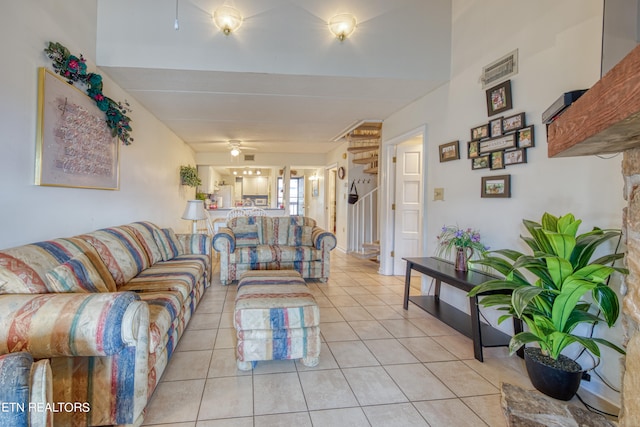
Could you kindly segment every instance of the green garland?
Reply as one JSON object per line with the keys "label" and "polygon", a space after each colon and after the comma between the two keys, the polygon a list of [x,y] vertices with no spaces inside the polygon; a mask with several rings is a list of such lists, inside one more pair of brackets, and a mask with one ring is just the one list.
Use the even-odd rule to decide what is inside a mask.
{"label": "green garland", "polygon": [[112,136],[117,136],[120,141],[125,145],[129,145],[134,141],[130,134],[132,130],[130,125],[131,119],[125,114],[131,111],[126,100],[124,104],[116,102],[102,93],[103,84],[101,75],[94,73],[87,73],[87,68],[82,54],[78,57],[71,55],[68,49],[59,43],[50,41],[48,47],[44,50],[49,58],[53,61],[53,68],[58,74],[67,79],[69,84],[74,84],[74,82],[79,82],[85,85],[87,95],[94,100],[97,106],[101,111],[105,112],[107,124],[111,130]]}

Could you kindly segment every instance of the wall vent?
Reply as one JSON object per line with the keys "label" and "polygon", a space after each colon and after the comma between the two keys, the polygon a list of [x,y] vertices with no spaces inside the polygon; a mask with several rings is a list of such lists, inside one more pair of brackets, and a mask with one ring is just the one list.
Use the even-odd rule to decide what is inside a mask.
{"label": "wall vent", "polygon": [[244,161],[255,161],[255,154],[244,154]]}
{"label": "wall vent", "polygon": [[518,73],[518,48],[499,59],[484,67],[480,79],[481,80],[483,89],[485,89],[503,81]]}

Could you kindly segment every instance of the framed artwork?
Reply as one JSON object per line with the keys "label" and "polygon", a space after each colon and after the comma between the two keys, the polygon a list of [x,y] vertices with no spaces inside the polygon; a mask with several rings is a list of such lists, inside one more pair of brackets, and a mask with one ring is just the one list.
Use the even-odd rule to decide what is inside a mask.
{"label": "framed artwork", "polygon": [[500,169],[504,169],[505,167],[504,156],[504,151],[495,151],[490,154],[490,169],[493,170]]}
{"label": "framed artwork", "polygon": [[106,123],[104,114],[86,94],[45,68],[39,68],[37,145],[36,152],[36,185],[96,189],[115,190],[119,189],[119,146],[118,139],[112,135],[111,130]]}
{"label": "framed artwork", "polygon": [[513,150],[504,152],[504,165],[512,165],[517,164],[526,163],[526,149],[522,148],[520,148]]}
{"label": "framed artwork", "polygon": [[525,148],[534,147],[534,126],[532,125],[519,130],[518,130],[517,134],[518,138],[518,147]]}
{"label": "framed artwork", "polygon": [[319,193],[319,183],[317,178],[311,180],[312,193],[312,197],[318,197]]}
{"label": "framed artwork", "polygon": [[489,137],[489,126],[488,124],[485,124],[481,125],[471,129],[471,141],[475,141]]}
{"label": "framed artwork", "polygon": [[509,132],[517,130],[523,128],[525,125],[525,113],[520,113],[515,115],[507,117],[502,120],[502,124],[503,132]]}
{"label": "framed artwork", "polygon": [[483,155],[485,156],[480,156],[472,159],[472,170],[482,169],[487,168],[489,168],[490,164],[490,156],[488,155]]}
{"label": "framed artwork", "polygon": [[503,125],[502,117],[498,118],[490,121],[490,129],[491,137],[494,138],[502,135],[503,133],[503,129],[502,125]]}
{"label": "framed artwork", "polygon": [[477,141],[472,141],[468,142],[468,158],[471,159],[475,158],[479,156],[479,142]]}
{"label": "framed artwork", "polygon": [[486,93],[487,110],[489,118],[494,115],[512,109],[511,86],[511,81],[508,80],[487,90]]}
{"label": "framed artwork", "polygon": [[460,159],[459,146],[459,141],[454,141],[446,144],[439,145],[439,154],[440,162],[443,162]]}
{"label": "framed artwork", "polygon": [[497,138],[493,138],[489,140],[479,142],[479,153],[482,154],[491,152],[516,148],[516,135],[512,133],[512,134],[505,135]]}
{"label": "framed artwork", "polygon": [[345,176],[345,170],[342,166],[338,168],[337,173],[338,178],[342,180]]}
{"label": "framed artwork", "polygon": [[511,197],[510,186],[510,175],[502,175],[498,176],[490,176],[482,177],[481,182],[481,198],[507,198]]}

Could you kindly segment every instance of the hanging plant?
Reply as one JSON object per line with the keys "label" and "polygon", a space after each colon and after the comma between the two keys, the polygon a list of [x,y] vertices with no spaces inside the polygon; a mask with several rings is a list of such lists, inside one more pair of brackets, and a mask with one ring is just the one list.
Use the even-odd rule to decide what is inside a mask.
{"label": "hanging plant", "polygon": [[181,183],[191,187],[195,187],[200,186],[202,182],[197,173],[197,168],[194,166],[180,166],[180,173]]}
{"label": "hanging plant", "polygon": [[128,104],[125,99],[124,104],[115,101],[102,93],[103,85],[101,75],[94,73],[87,73],[85,61],[82,55],[78,57],[71,55],[68,49],[59,43],[50,41],[48,47],[44,50],[48,58],[52,60],[54,71],[66,79],[69,84],[73,84],[77,82],[85,86],[87,95],[94,100],[98,108],[105,113],[107,126],[111,129],[112,136],[117,137],[125,145],[129,145],[134,141],[130,134],[132,130],[130,125],[131,119],[126,115],[131,111]]}

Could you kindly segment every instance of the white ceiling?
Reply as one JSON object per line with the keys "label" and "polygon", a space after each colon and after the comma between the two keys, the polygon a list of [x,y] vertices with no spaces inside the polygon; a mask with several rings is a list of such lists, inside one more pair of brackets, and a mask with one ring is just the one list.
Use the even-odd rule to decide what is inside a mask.
{"label": "white ceiling", "polygon": [[[98,0],[97,64],[103,71],[199,153],[228,151],[226,140],[241,140],[243,145],[272,153],[326,153],[338,145],[333,140],[361,120],[383,120],[446,81],[449,77],[451,8],[450,0],[344,0],[239,0],[231,2],[246,18],[238,32],[226,37],[215,28],[209,15],[224,2],[212,0],[179,0],[180,31],[173,30],[175,0]],[[325,22],[334,14],[346,11],[353,13],[359,22],[357,30],[344,43],[332,38]]]}

